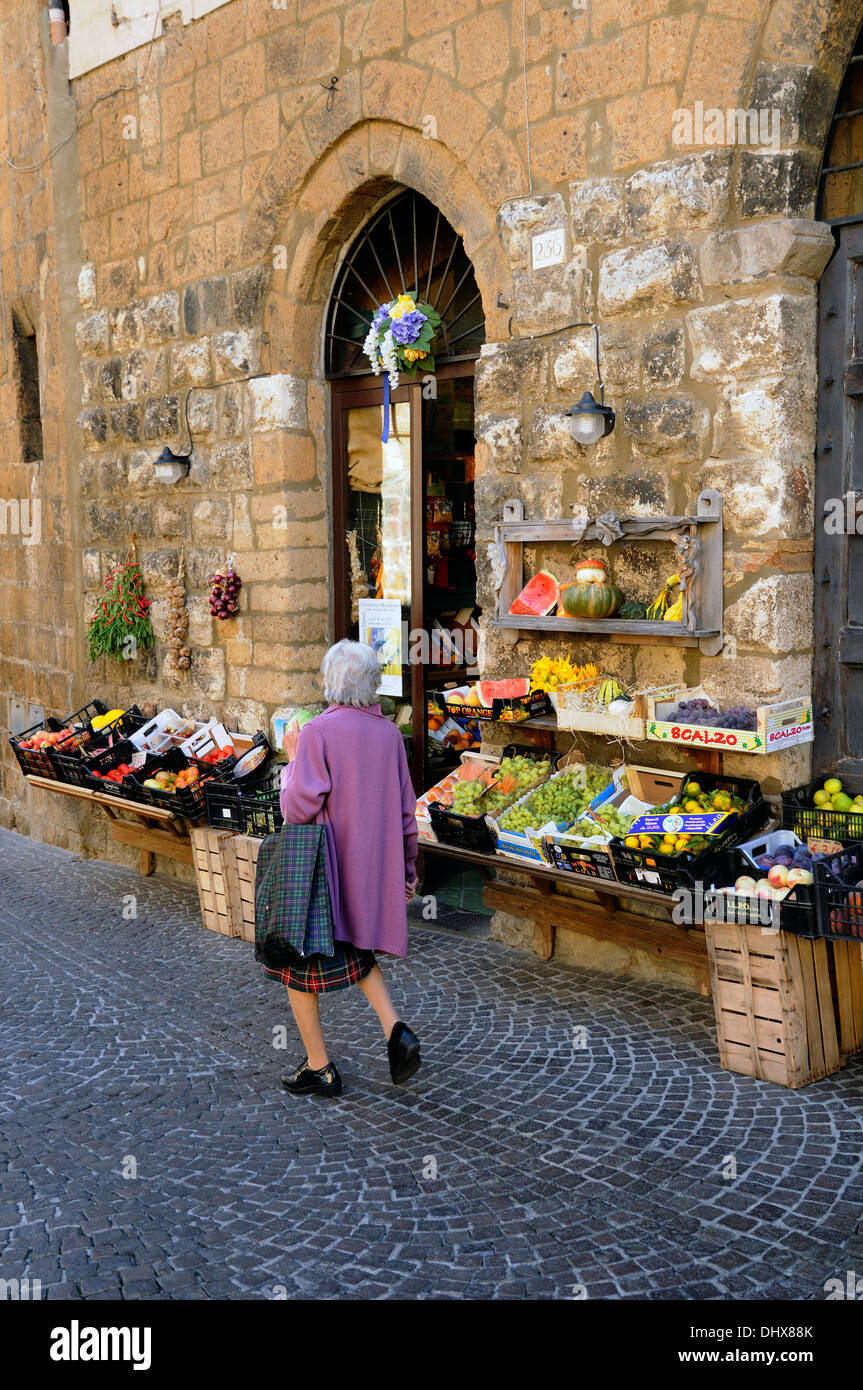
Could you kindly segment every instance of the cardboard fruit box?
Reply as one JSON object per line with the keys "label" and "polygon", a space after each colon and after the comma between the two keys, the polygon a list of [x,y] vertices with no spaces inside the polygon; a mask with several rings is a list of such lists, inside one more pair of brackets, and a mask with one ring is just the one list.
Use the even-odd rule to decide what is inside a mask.
{"label": "cardboard fruit box", "polygon": [[[463,702],[475,686],[463,685],[456,688],[433,692],[429,695],[440,706],[444,707],[448,715],[458,718],[470,717],[503,722],[518,722],[550,713],[553,708],[545,692],[535,692],[523,697],[515,697],[507,700],[495,699],[490,706],[475,704],[468,705]],[[453,704],[453,696],[458,697]]]}
{"label": "cardboard fruit box", "polygon": [[751,731],[687,723],[677,718],[679,702],[702,698],[715,704],[701,687],[664,692],[647,697],[646,738],[651,740],[701,748],[717,748],[724,751],[765,754],[812,741],[814,736],[811,696],[760,706],[756,708],[757,728]]}
{"label": "cardboard fruit box", "polygon": [[646,736],[646,723],[641,710],[633,700],[627,711],[613,711],[595,706],[594,694],[607,678],[599,677],[594,679],[562,687],[557,691],[557,718],[558,728],[599,734],[633,740],[644,740]]}
{"label": "cardboard fruit box", "polygon": [[[593,813],[613,807],[627,814],[648,813],[655,806],[663,803],[678,793],[687,774],[624,763],[613,769],[611,784],[592,800],[589,807],[570,830],[553,831],[543,837],[544,858],[554,867],[606,878],[616,878],[611,843],[613,836],[603,828]],[[578,844],[579,838],[592,838],[591,828],[602,837],[604,844]]]}

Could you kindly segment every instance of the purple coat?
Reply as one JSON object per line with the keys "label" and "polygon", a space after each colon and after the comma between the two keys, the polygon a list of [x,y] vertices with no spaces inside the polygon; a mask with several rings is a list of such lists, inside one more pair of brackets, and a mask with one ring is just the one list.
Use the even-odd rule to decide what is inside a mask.
{"label": "purple coat", "polygon": [[282,771],[280,803],[285,822],[293,824],[325,823],[327,830],[327,855],[335,938],[361,948],[403,957],[407,955],[406,883],[414,880],[417,849],[416,804],[401,734],[376,704],[367,708],[331,706],[301,729],[295,759]]}

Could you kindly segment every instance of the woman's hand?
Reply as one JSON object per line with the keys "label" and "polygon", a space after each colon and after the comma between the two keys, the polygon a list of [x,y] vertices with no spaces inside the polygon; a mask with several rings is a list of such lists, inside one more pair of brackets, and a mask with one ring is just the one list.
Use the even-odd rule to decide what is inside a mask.
{"label": "woman's hand", "polygon": [[286,729],[283,737],[282,748],[289,762],[293,760],[296,756],[298,741],[300,730],[297,721],[294,719]]}
{"label": "woman's hand", "polygon": [[418,879],[415,879],[411,882],[406,884],[405,888],[406,904],[410,904],[413,898],[416,894],[418,883]]}

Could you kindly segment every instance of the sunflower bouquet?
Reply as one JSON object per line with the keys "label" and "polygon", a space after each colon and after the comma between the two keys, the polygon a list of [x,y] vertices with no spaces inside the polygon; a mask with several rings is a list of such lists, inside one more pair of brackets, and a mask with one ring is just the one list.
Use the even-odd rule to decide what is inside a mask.
{"label": "sunflower bouquet", "polygon": [[600,675],[599,669],[591,663],[582,666],[574,664],[565,656],[558,656],[554,658],[543,657],[534,662],[530,672],[531,692],[538,691],[550,694],[555,693],[563,687],[583,681],[594,679]]}

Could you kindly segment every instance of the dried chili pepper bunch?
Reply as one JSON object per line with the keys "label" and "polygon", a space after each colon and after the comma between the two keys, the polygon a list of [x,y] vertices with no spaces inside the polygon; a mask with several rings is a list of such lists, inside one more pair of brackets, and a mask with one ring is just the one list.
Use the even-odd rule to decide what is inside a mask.
{"label": "dried chili pepper bunch", "polygon": [[238,595],[243,582],[233,569],[234,555],[229,558],[224,574],[218,573],[210,576],[211,590],[209,602],[211,614],[223,621],[238,611]]}
{"label": "dried chili pepper bunch", "polygon": [[143,578],[132,546],[126,561],[114,568],[106,578],[107,597],[99,600],[96,611],[88,626],[87,633],[90,662],[94,662],[104,655],[111,656],[119,660],[135,659],[139,650],[154,646],[155,637],[149,614],[151,602],[143,593]]}
{"label": "dried chili pepper bunch", "polygon": [[186,605],[185,576],[184,556],[180,556],[177,578],[169,591],[169,612],[167,645],[170,652],[170,663],[176,669],[189,669],[191,662],[191,648],[185,644],[189,626],[189,617]]}

